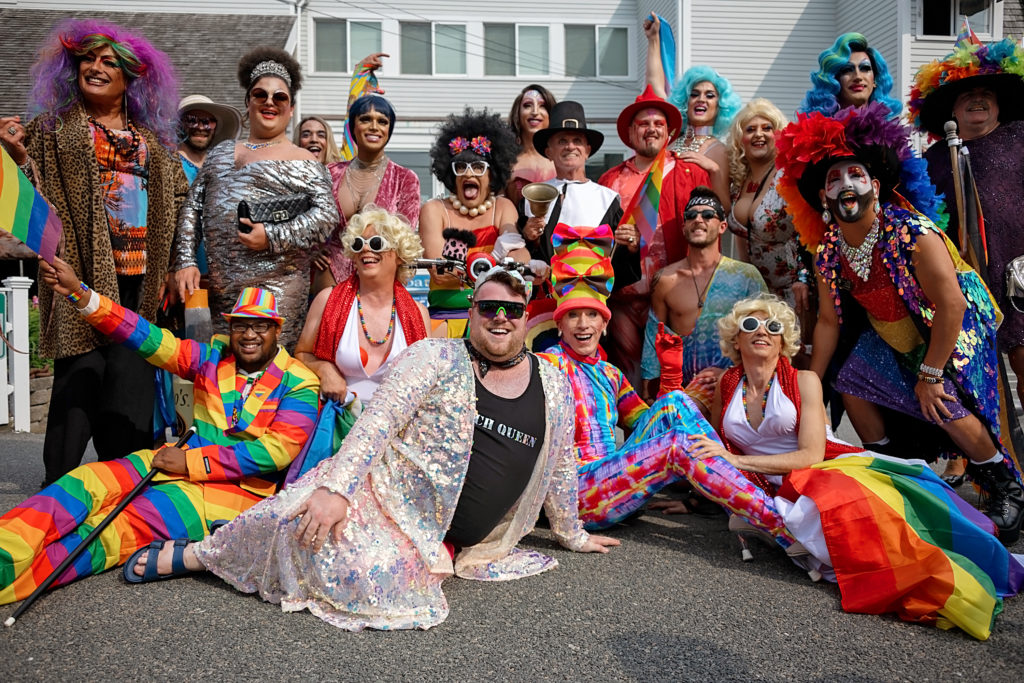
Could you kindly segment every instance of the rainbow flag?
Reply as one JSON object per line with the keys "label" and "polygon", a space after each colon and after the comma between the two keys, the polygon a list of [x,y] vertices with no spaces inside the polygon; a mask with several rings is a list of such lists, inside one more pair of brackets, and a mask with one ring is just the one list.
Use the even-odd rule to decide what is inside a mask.
{"label": "rainbow flag", "polygon": [[639,189],[633,197],[619,224],[634,224],[639,231],[641,240],[640,249],[641,262],[645,279],[649,280],[653,273],[648,273],[647,257],[658,224],[660,199],[664,179],[668,148],[667,144],[656,157]]}
{"label": "rainbow flag", "polygon": [[14,161],[4,149],[0,146],[0,229],[10,233],[49,263],[53,262],[60,237],[63,229],[61,221],[54,210],[38,192],[27,177],[20,171]]}
{"label": "rainbow flag", "polygon": [[[347,108],[356,100],[363,95],[383,92],[378,85],[378,80],[374,72],[366,63],[359,65],[353,74],[350,84]],[[356,154],[356,147],[347,119],[344,129],[344,141],[339,151],[343,160],[351,160]]]}
{"label": "rainbow flag", "polygon": [[964,16],[959,32],[956,39],[957,44],[965,44],[981,45],[982,43],[970,26],[967,17]]}
{"label": "rainbow flag", "polygon": [[1024,564],[997,541],[992,522],[962,499],[922,462],[867,456],[842,457],[792,472],[778,495],[791,501],[805,495],[814,501],[820,514],[821,526],[841,593],[843,609],[852,612],[877,614],[895,612],[902,620],[933,624],[942,628],[959,627],[977,639],[987,639],[995,618],[1002,611],[1002,598],[1017,594],[1024,585]]}

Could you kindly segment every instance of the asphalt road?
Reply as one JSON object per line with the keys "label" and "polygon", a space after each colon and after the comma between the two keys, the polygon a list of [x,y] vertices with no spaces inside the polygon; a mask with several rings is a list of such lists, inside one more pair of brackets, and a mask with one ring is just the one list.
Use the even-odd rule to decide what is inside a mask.
{"label": "asphalt road", "polygon": [[[1024,596],[1007,600],[990,639],[981,643],[960,632],[901,622],[896,617],[844,613],[836,586],[812,583],[778,552],[755,548],[756,560],[741,563],[736,540],[726,531],[725,518],[670,517],[650,512],[633,525],[611,530],[624,544],[607,556],[579,555],[559,549],[542,530],[527,538],[524,544],[551,553],[562,565],[552,572],[515,582],[483,583],[453,579],[444,585],[452,612],[445,623],[427,632],[343,632],[306,613],[289,614],[205,575],[141,586],[126,586],[118,570],[93,577],[46,595],[11,628],[0,629],[0,680],[399,680],[950,681],[1020,682],[1024,677]],[[7,510],[37,489],[41,476],[41,436],[0,433],[0,510]],[[0,621],[13,612],[13,606],[0,607]]]}

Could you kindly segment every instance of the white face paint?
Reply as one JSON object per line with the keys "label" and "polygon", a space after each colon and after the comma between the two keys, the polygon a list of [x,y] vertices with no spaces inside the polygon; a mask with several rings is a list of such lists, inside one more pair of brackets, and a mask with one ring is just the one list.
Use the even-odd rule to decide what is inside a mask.
{"label": "white face paint", "polygon": [[825,195],[828,208],[839,221],[853,223],[859,220],[870,208],[874,199],[874,192],[871,179],[865,166],[857,161],[841,161],[832,165],[826,174],[825,185]]}

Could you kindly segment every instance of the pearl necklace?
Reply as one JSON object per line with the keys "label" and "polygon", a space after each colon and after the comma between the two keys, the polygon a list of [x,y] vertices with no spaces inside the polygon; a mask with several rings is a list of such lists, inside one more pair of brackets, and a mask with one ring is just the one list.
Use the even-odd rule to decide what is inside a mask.
{"label": "pearl necklace", "polygon": [[840,249],[854,272],[861,280],[865,282],[869,279],[874,248],[879,238],[880,226],[878,218],[876,217],[871,228],[860,245],[856,247],[849,245],[846,241],[840,227],[839,234]]}
{"label": "pearl necklace", "polygon": [[487,199],[478,207],[467,207],[454,195],[449,197],[454,208],[462,215],[468,215],[472,217],[486,213],[494,203],[495,196],[492,192]]}
{"label": "pearl necklace", "polygon": [[271,146],[279,144],[285,140],[283,138],[265,142],[255,143],[247,141],[242,142],[243,146],[251,150],[257,150],[265,148]]}

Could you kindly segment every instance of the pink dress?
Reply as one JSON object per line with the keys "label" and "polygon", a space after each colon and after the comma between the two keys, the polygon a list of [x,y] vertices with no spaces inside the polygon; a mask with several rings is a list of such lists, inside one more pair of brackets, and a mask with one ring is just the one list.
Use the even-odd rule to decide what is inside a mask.
{"label": "pink dress", "polygon": [[[380,185],[372,203],[387,211],[404,216],[412,226],[414,230],[418,229],[418,221],[420,205],[420,184],[418,178],[414,172],[389,160],[382,176]],[[344,214],[338,198],[344,183],[344,175],[351,161],[342,161],[327,165],[332,181],[332,188],[340,219],[338,225],[332,233],[325,245],[331,264],[331,270],[336,282],[343,282],[351,276],[353,269],[351,261],[345,256],[341,241],[348,219]]]}

